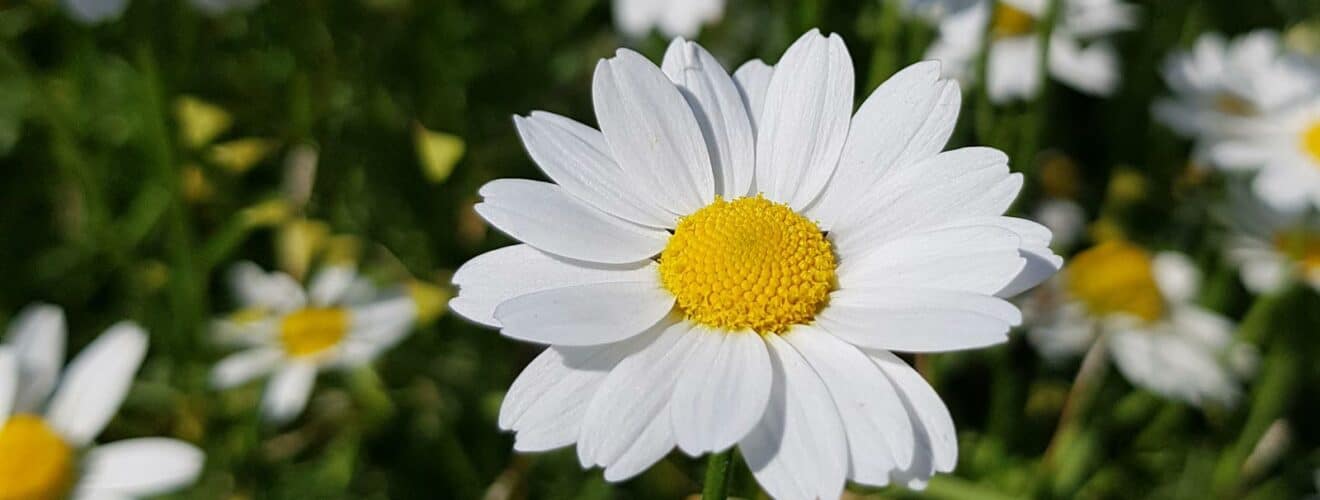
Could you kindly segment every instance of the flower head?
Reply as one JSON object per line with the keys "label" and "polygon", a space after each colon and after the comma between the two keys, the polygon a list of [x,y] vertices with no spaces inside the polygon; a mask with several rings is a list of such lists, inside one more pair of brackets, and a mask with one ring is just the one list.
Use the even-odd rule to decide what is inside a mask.
{"label": "flower head", "polygon": [[723,14],[725,0],[612,0],[615,24],[619,30],[631,37],[638,38],[648,35],[654,27],[667,36],[696,37],[703,24],[719,20]]}
{"label": "flower head", "polygon": [[98,446],[92,442],[113,417],[127,394],[147,347],[146,333],[136,325],[125,321],[111,327],[82,351],[60,375],[64,355],[65,331],[63,311],[50,305],[37,305],[26,308],[10,326],[5,345],[0,345],[0,499],[108,498],[134,498],[164,494],[192,484],[200,472],[204,458],[202,452],[191,444],[164,438],[137,438]]}
{"label": "flower head", "polygon": [[265,374],[273,374],[265,394],[262,409],[264,415],[273,422],[285,422],[301,414],[311,393],[318,371],[366,364],[397,343],[410,331],[417,314],[417,308],[410,296],[403,294],[381,297],[370,283],[360,278],[351,266],[332,266],[323,269],[313,277],[306,292],[290,275],[278,272],[266,273],[252,263],[241,263],[232,270],[231,280],[242,306],[240,310],[216,322],[215,331],[222,341],[243,347],[242,351],[222,360],[212,371],[212,383],[219,388],[233,387]]}
{"label": "flower head", "polygon": [[1320,222],[1301,213],[1282,212],[1261,201],[1241,187],[1230,190],[1229,202],[1221,215],[1232,234],[1226,246],[1226,256],[1238,266],[1242,283],[1253,293],[1266,293],[1277,292],[1296,280],[1305,283],[1314,289],[1320,290]]}
{"label": "flower head", "polygon": [[[990,30],[990,44],[987,63],[987,91],[995,102],[1034,97],[1041,84],[1040,49],[1037,27],[1043,20],[1049,3],[1045,0],[984,0],[969,8],[963,9],[943,18],[939,27],[939,36],[926,55],[944,63],[947,74],[966,82],[971,81],[974,62],[980,52],[986,29]],[[1045,68],[1048,75],[1080,91],[1098,95],[1110,95],[1117,87],[1119,80],[1117,53],[1105,38],[1113,33],[1135,27],[1136,17],[1134,9],[1118,0],[1061,0],[1057,24],[1052,28]]]}
{"label": "flower head", "polygon": [[956,441],[949,413],[929,385],[890,350],[926,352],[972,348],[999,343],[1020,319],[1018,309],[1003,299],[1052,276],[1062,261],[1048,250],[1050,231],[1033,222],[1001,216],[1021,188],[1021,175],[1009,173],[1004,153],[984,147],[943,152],[960,107],[958,84],[940,79],[938,63],[919,63],[896,74],[853,112],[853,66],[841,38],[812,31],[799,38],[774,67],[755,60],[731,76],[699,44],[673,41],[660,68],[628,50],[598,64],[592,90],[600,130],[542,111],[514,119],[529,154],[555,183],[505,179],[484,185],[476,212],[522,244],[496,250],[468,261],[453,277],[460,289],[450,308],[509,337],[550,345],[513,383],[501,408],[500,426],[516,432],[515,449],[532,452],[576,444],[581,464],[602,466],[609,481],[637,475],[676,447],[693,456],[738,446],[762,486],[776,498],[837,498],[846,479],[873,485],[896,483],[919,487],[936,471],[951,471],[956,461]]}
{"label": "flower head", "polygon": [[1130,242],[1109,240],[1077,254],[1054,282],[1029,299],[1026,313],[1030,325],[1028,338],[1044,356],[1054,361],[1077,355],[1099,342],[1129,381],[1161,395],[1198,405],[1211,401],[1232,405],[1239,395],[1237,361],[1251,354],[1249,348],[1232,340],[1233,323],[1220,315],[1192,304],[1200,282],[1199,272],[1186,256],[1171,252],[1152,253]]}

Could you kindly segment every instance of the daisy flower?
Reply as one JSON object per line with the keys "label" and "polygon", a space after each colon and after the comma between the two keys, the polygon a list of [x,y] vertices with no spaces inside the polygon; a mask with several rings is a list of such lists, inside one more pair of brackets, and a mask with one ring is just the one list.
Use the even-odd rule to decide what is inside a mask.
{"label": "daisy flower", "polygon": [[1320,218],[1302,213],[1281,212],[1254,198],[1240,188],[1230,192],[1228,210],[1222,215],[1233,234],[1227,244],[1226,255],[1238,267],[1243,284],[1254,293],[1263,294],[1276,292],[1299,280],[1320,291]]}
{"label": "daisy flower", "polygon": [[666,36],[696,37],[703,24],[718,21],[723,15],[725,0],[612,0],[615,26],[629,37],[640,38],[648,35],[656,27]]}
{"label": "daisy flower", "polygon": [[975,147],[941,152],[954,128],[961,100],[958,84],[940,79],[938,62],[913,64],[882,85],[853,113],[854,68],[841,37],[812,31],[797,40],[774,67],[752,60],[731,77],[704,48],[681,39],[672,42],[660,68],[628,49],[598,63],[592,87],[599,130],[558,115],[538,111],[514,120],[530,156],[555,183],[516,179],[494,180],[481,188],[477,213],[520,243],[475,257],[456,272],[453,311],[513,338],[550,346],[512,383],[501,408],[499,426],[516,432],[515,449],[534,452],[576,444],[582,466],[603,466],[606,480],[621,481],[646,469],[676,447],[693,456],[738,447],[763,488],[777,498],[838,498],[845,483],[922,485],[933,473],[952,471],[958,453],[952,420],[936,392],[891,350],[930,353],[1000,344],[1021,314],[1003,299],[1050,276],[1062,261],[1048,250],[1049,230],[1033,222],[1003,216],[1023,183],[999,150]]}
{"label": "daisy flower", "polygon": [[1198,405],[1210,400],[1232,405],[1239,395],[1236,368],[1251,351],[1232,339],[1233,324],[1227,319],[1192,303],[1201,281],[1198,269],[1186,256],[1173,252],[1151,253],[1131,243],[1110,240],[1077,254],[1059,276],[1032,296],[1025,307],[1029,324],[1028,339],[1047,360],[1058,361],[1078,355],[1099,341],[1127,380],[1162,396]]}
{"label": "daisy flower", "polygon": [[1245,118],[1235,121],[1230,129],[1210,147],[1208,154],[1220,168],[1238,171],[1258,171],[1251,183],[1255,195],[1279,211],[1299,213],[1309,207],[1320,208],[1320,85],[1316,85],[1310,97],[1271,114]]}
{"label": "daisy flower", "polygon": [[[939,28],[939,37],[927,52],[927,57],[944,62],[947,74],[966,83],[972,79],[976,59],[981,50],[985,30],[989,27],[991,44],[987,62],[987,91],[992,101],[1001,102],[1034,97],[1038,92],[1041,81],[1039,58],[1040,46],[1036,31],[1050,0],[986,0],[942,19]],[[1050,76],[1080,91],[1097,95],[1110,95],[1119,83],[1118,55],[1105,36],[1136,26],[1134,8],[1115,0],[1060,0],[1058,21],[1052,31],[1046,68]]]}
{"label": "daisy flower", "polygon": [[1157,101],[1153,108],[1155,117],[1182,135],[1198,139],[1198,151],[1210,143],[1212,138],[1223,134],[1227,125],[1240,118],[1272,114],[1316,93],[1320,75],[1299,57],[1290,54],[1284,49],[1276,31],[1259,30],[1228,41],[1217,32],[1201,35],[1190,50],[1172,54],[1163,65],[1164,79],[1174,93],[1173,97]]}
{"label": "daisy flower", "polygon": [[71,361],[61,377],[66,337],[63,312],[55,306],[37,305],[25,309],[9,327],[6,344],[0,346],[0,499],[49,499],[69,497],[76,499],[137,498],[168,493],[193,484],[200,472],[205,457],[201,450],[180,440],[161,438],[136,438],[97,446],[93,441],[120,408],[147,350],[147,334],[132,322],[121,322],[108,329]]}
{"label": "daisy flower", "polygon": [[218,388],[230,388],[264,375],[271,375],[260,409],[268,420],[277,423],[287,422],[301,414],[312,391],[317,373],[324,370],[365,365],[403,339],[411,328],[417,313],[412,298],[402,294],[383,297],[350,266],[328,266],[313,276],[306,291],[289,275],[279,272],[266,273],[253,263],[241,263],[231,271],[231,281],[242,307],[240,311],[216,321],[215,330],[222,341],[244,347],[241,351],[220,361],[212,371],[212,384]]}

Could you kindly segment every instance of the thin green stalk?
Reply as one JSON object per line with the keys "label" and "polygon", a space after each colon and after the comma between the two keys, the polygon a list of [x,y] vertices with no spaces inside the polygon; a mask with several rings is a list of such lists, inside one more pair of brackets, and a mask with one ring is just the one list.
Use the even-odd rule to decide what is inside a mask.
{"label": "thin green stalk", "polygon": [[1079,425],[1082,416],[1086,414],[1093,402],[1096,394],[1102,385],[1107,369],[1105,344],[1102,338],[1095,341],[1085,355],[1066,399],[1054,434],[1044,453],[1044,461],[1047,466],[1053,462],[1055,455],[1068,446]]}
{"label": "thin green stalk", "polygon": [[1049,0],[1040,23],[1038,23],[1036,36],[1040,48],[1036,63],[1038,70],[1037,88],[1038,92],[1035,102],[1031,104],[1026,116],[1026,123],[1022,130],[1024,135],[1019,142],[1018,159],[1019,170],[1034,168],[1034,158],[1037,154],[1044,130],[1045,119],[1050,105],[1050,94],[1048,82],[1049,64],[1049,54],[1053,29],[1057,23],[1060,0]]}
{"label": "thin green stalk", "polygon": [[900,32],[902,28],[899,9],[897,2],[887,1],[881,3],[877,34],[872,54],[871,67],[868,79],[867,89],[875,89],[897,70],[899,63],[900,48],[899,43]]}
{"label": "thin green stalk", "polygon": [[988,61],[992,47],[993,8],[990,13],[987,13],[982,33],[979,51],[974,62],[975,87],[970,94],[976,96],[975,109],[974,134],[977,142],[990,145],[995,144],[988,141],[994,129],[995,116],[994,109],[988,90]]}
{"label": "thin green stalk", "polygon": [[733,453],[733,448],[723,452],[713,454],[708,458],[702,495],[702,500],[724,500],[728,498],[729,483]]}

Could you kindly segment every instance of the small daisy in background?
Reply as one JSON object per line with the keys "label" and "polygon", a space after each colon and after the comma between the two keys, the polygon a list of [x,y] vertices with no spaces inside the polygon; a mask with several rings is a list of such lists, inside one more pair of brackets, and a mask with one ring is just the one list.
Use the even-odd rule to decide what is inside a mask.
{"label": "small daisy in background", "polygon": [[693,456],[739,448],[760,485],[775,499],[838,498],[848,479],[863,484],[923,487],[932,475],[954,469],[958,451],[954,425],[940,397],[895,351],[936,352],[1001,344],[1021,318],[1018,309],[1005,299],[1050,277],[1062,263],[1048,248],[1050,232],[1035,222],[1002,216],[1022,188],[1022,175],[1010,172],[1003,152],[978,146],[942,152],[955,126],[962,98],[957,82],[941,80],[938,62],[917,63],[892,76],[853,113],[854,67],[841,37],[810,31],[794,42],[774,67],[753,60],[731,76],[701,45],[679,39],[671,44],[660,67],[628,49],[598,63],[592,88],[599,129],[540,110],[514,121],[531,157],[555,183],[503,178],[484,185],[476,211],[493,226],[523,243],[472,258],[452,278],[460,289],[450,308],[511,338],[550,346],[512,383],[500,411],[499,426],[515,432],[515,450],[540,451],[575,445],[582,466],[601,466],[608,481],[622,481],[645,470],[676,448]]}
{"label": "small daisy in background", "polygon": [[1228,206],[1219,214],[1231,232],[1224,253],[1232,263],[1238,266],[1241,280],[1248,290],[1259,295],[1277,292],[1298,280],[1320,292],[1320,218],[1313,214],[1281,212],[1255,198],[1242,187],[1230,190]]}
{"label": "small daisy in background", "polygon": [[215,322],[214,329],[221,342],[241,347],[241,351],[220,361],[211,372],[212,384],[219,389],[230,388],[270,374],[261,407],[262,416],[274,423],[285,423],[301,415],[312,392],[318,371],[364,366],[399,342],[412,330],[420,309],[413,296],[403,292],[384,293],[358,274],[354,267],[346,265],[327,265],[313,275],[305,291],[296,279],[282,272],[265,272],[253,263],[237,264],[231,271],[230,280],[241,306],[240,310]]}
{"label": "small daisy in background", "polygon": [[949,16],[957,14],[974,7],[984,0],[899,0],[904,12],[932,22],[937,22]]}
{"label": "small daisy in background", "polygon": [[[986,89],[991,99],[998,103],[1034,97],[1041,90],[1040,45],[1037,30],[1045,15],[1049,0],[986,0],[945,17],[940,21],[938,37],[927,52],[927,57],[943,62],[946,74],[967,84],[974,79],[975,64],[988,26],[990,31]],[[1112,94],[1120,80],[1118,54],[1106,38],[1113,33],[1134,28],[1137,16],[1134,8],[1117,0],[1059,0],[1059,13],[1051,34],[1045,69],[1051,77],[1082,92],[1104,96]]]}
{"label": "small daisy in background", "polygon": [[1320,208],[1320,84],[1316,84],[1312,95],[1306,99],[1271,114],[1236,120],[1231,129],[1211,147],[1211,156],[1216,164],[1227,170],[1256,171],[1251,185],[1254,194],[1277,210],[1296,213]]}
{"label": "small daisy in background", "polygon": [[1230,406],[1239,398],[1239,376],[1252,366],[1253,350],[1233,339],[1234,324],[1220,315],[1192,303],[1200,286],[1200,272],[1186,256],[1175,252],[1152,253],[1130,242],[1107,241],[1076,254],[1057,277],[1030,297],[1024,306],[1028,327],[1028,339],[1045,358],[1056,362],[1075,357],[1094,347],[1105,351],[1128,380],[1159,395],[1199,406],[1211,401]]}
{"label": "small daisy in background", "polygon": [[1274,30],[1258,30],[1227,41],[1220,33],[1210,33],[1199,36],[1191,49],[1170,55],[1163,65],[1162,74],[1173,95],[1157,101],[1153,107],[1154,116],[1179,134],[1196,140],[1198,156],[1206,156],[1215,139],[1225,134],[1235,120],[1277,113],[1316,93],[1320,80],[1320,74],[1301,57],[1286,50]]}
{"label": "small daisy in background", "polygon": [[117,412],[130,388],[147,349],[147,333],[134,323],[121,321],[104,332],[68,364],[61,375],[66,339],[64,314],[58,307],[34,304],[19,314],[10,325],[4,344],[0,344],[0,498],[7,499],[118,499],[148,497],[177,491],[194,483],[204,464],[203,452],[187,442],[164,438],[134,438],[98,445],[93,442]]}
{"label": "small daisy in background", "polygon": [[661,34],[667,37],[696,37],[704,24],[716,22],[723,16],[726,0],[612,0],[615,25],[619,31],[632,38],[640,38],[649,35],[653,29],[658,29]]}

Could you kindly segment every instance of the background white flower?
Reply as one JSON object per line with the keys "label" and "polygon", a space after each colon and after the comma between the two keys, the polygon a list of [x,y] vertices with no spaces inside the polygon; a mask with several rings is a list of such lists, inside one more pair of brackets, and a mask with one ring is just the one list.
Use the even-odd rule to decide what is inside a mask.
{"label": "background white flower", "polygon": [[266,374],[273,374],[263,398],[262,413],[269,420],[278,423],[286,422],[301,414],[313,389],[318,371],[364,365],[403,339],[410,331],[416,317],[416,307],[411,297],[401,294],[383,296],[350,266],[332,266],[324,268],[312,277],[306,293],[292,276],[279,272],[266,273],[254,264],[245,262],[235,266],[231,273],[231,283],[243,309],[215,322],[214,329],[221,341],[241,346],[243,350],[220,361],[212,371],[212,384],[219,388],[234,387]]}
{"label": "background white flower", "polygon": [[1098,341],[1130,382],[1163,396],[1197,405],[1210,401],[1234,405],[1239,395],[1237,367],[1240,356],[1249,349],[1232,339],[1233,325],[1228,319],[1192,303],[1200,285],[1200,272],[1185,255],[1169,251],[1153,255],[1128,242],[1108,241],[1076,255],[1050,286],[1042,287],[1023,308],[1029,324],[1028,339],[1049,360],[1058,361],[1079,355]]}
{"label": "background white flower", "polygon": [[1238,171],[1257,171],[1251,185],[1255,195],[1278,210],[1295,213],[1313,208],[1320,208],[1320,84],[1308,99],[1270,114],[1243,118],[1235,121],[1225,135],[1217,140],[1209,149],[1209,156],[1216,165],[1226,169]]}
{"label": "background white flower", "polygon": [[1234,186],[1230,191],[1228,206],[1220,213],[1231,232],[1224,254],[1238,267],[1242,283],[1253,293],[1270,293],[1279,291],[1295,281],[1299,280],[1320,291],[1320,218],[1304,213],[1292,213],[1279,211],[1255,198],[1245,188]]}
{"label": "background white flower", "polygon": [[1154,116],[1182,135],[1198,139],[1198,149],[1203,149],[1230,129],[1232,122],[1242,118],[1276,113],[1316,93],[1320,75],[1304,58],[1287,52],[1280,42],[1278,33],[1272,30],[1258,30],[1227,41],[1219,32],[1200,35],[1190,50],[1169,55],[1162,69],[1163,78],[1173,92],[1173,97],[1157,101],[1153,107]]}
{"label": "background white flower", "polygon": [[4,345],[0,345],[0,498],[58,498],[68,495],[76,499],[136,498],[168,493],[192,484],[199,474],[205,457],[197,447],[175,439],[155,438],[128,439],[98,446],[92,442],[113,417],[126,396],[147,349],[147,334],[132,322],[117,323],[88,345],[60,374],[66,338],[63,311],[50,305],[33,305],[24,310],[10,326]]}
{"label": "background white flower", "polygon": [[718,21],[723,15],[725,0],[613,0],[612,4],[616,28],[630,37],[639,38],[648,35],[652,29],[658,29],[666,37],[696,37],[703,24]]}
{"label": "background white flower", "polygon": [[[1039,62],[1040,46],[1036,30],[1046,12],[1047,0],[986,0],[942,19],[939,28],[939,36],[927,52],[927,57],[944,62],[946,75],[967,83],[973,79],[974,61],[979,54],[987,25],[991,31],[987,70],[987,91],[992,100],[999,102],[1033,97],[1038,93],[1041,81]],[[1116,32],[1133,28],[1136,24],[1136,9],[1117,0],[1061,0],[1057,23],[1052,32],[1046,66],[1050,76],[1082,92],[1099,95],[1110,95],[1119,83],[1118,55],[1105,37]]]}
{"label": "background white flower", "polygon": [[461,288],[451,308],[512,338],[550,345],[513,383],[501,408],[500,427],[516,431],[516,450],[539,451],[575,444],[582,466],[604,466],[606,480],[620,481],[643,471],[676,447],[692,456],[738,446],[760,484],[776,498],[836,498],[848,479],[865,484],[923,486],[931,474],[953,470],[958,452],[952,421],[937,394],[891,350],[927,352],[974,348],[1002,342],[1021,316],[1006,298],[1054,274],[1062,260],[1049,251],[1050,231],[1033,222],[1001,216],[1021,188],[1021,175],[1009,173],[1005,154],[986,147],[941,152],[955,125],[961,99],[957,82],[941,80],[937,62],[914,64],[880,86],[853,115],[854,70],[843,41],[813,30],[796,41],[774,67],[753,60],[731,76],[698,44],[675,39],[660,68],[627,49],[598,64],[592,90],[600,131],[545,111],[514,119],[529,154],[556,184],[503,178],[484,185],[476,210],[492,225],[524,243],[490,252],[465,263],[452,280]]}

